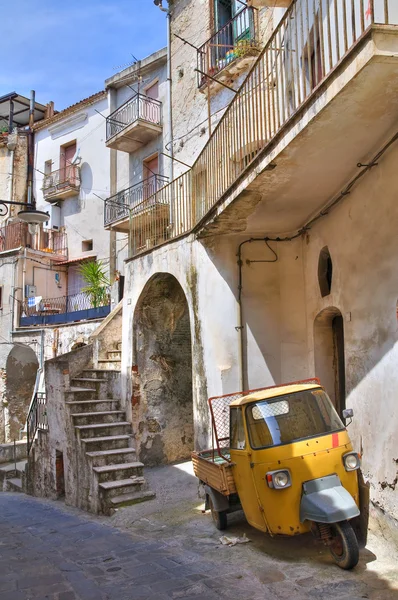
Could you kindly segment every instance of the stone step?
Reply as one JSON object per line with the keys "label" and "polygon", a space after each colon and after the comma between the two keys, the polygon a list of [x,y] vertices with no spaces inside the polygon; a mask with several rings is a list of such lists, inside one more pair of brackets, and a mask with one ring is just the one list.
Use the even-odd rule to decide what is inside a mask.
{"label": "stone step", "polygon": [[127,433],[127,431],[131,431],[131,423],[124,421],[114,423],[95,423],[87,425],[75,425],[75,429],[79,434],[81,439],[93,437],[100,437],[112,435],[122,435]]}
{"label": "stone step", "polygon": [[109,380],[106,378],[101,378],[83,377],[76,377],[71,379],[73,380],[71,381],[77,382],[81,382],[85,383],[89,382],[90,384],[93,383],[105,383]]}
{"label": "stone step", "polygon": [[125,422],[126,416],[125,411],[120,410],[116,410],[112,411],[107,411],[87,412],[75,413],[71,415],[74,421],[75,426],[76,425],[105,424],[111,424],[121,422]]}
{"label": "stone step", "polygon": [[133,462],[129,463],[124,463],[93,467],[93,471],[97,474],[100,483],[112,481],[116,480],[126,480],[127,478],[138,477],[142,477],[144,465],[139,462]]}
{"label": "stone step", "polygon": [[84,369],[82,372],[82,376],[86,379],[90,380],[91,379],[97,379],[95,378],[101,379],[105,378],[106,380],[108,379],[107,374],[108,376],[109,371],[105,369]]}
{"label": "stone step", "polygon": [[123,494],[115,496],[109,498],[109,504],[114,508],[122,507],[132,505],[146,501],[152,499],[156,497],[155,493],[149,490],[145,491],[141,491],[130,493]]}
{"label": "stone step", "polygon": [[112,360],[116,360],[121,361],[121,351],[115,350],[113,351],[108,351],[107,354],[108,359]]}
{"label": "stone step", "polygon": [[86,456],[92,461],[93,466],[101,467],[107,465],[118,464],[122,460],[132,462],[136,462],[136,453],[135,448],[131,447],[123,448],[110,450],[106,450],[94,451],[86,452]]}
{"label": "stone step", "polygon": [[98,395],[96,389],[92,388],[85,388],[73,386],[66,390],[65,389],[65,393],[68,399],[72,398],[82,400],[95,399],[95,396]]}
{"label": "stone step", "polygon": [[21,492],[23,491],[22,486],[22,479],[20,478],[15,477],[13,478],[7,479],[7,491],[16,492]]}
{"label": "stone step", "polygon": [[130,493],[136,491],[142,491],[145,487],[147,485],[144,477],[131,477],[131,478],[113,481],[108,481],[99,483],[99,487],[106,495],[107,499],[126,493]]}
{"label": "stone step", "polygon": [[120,435],[102,436],[80,439],[85,446],[86,450],[89,450],[94,452],[116,450],[125,449],[129,448],[129,444],[131,440],[132,436],[125,434]]}
{"label": "stone step", "polygon": [[120,360],[112,359],[100,359],[99,358],[98,363],[100,363],[102,367],[108,370],[111,370],[120,371],[121,367],[121,362]]}
{"label": "stone step", "polygon": [[70,407],[70,410],[79,411],[79,414],[84,413],[90,413],[98,411],[100,412],[107,411],[117,411],[120,407],[120,401],[113,399],[93,399],[91,400],[85,400],[67,401],[65,404]]}

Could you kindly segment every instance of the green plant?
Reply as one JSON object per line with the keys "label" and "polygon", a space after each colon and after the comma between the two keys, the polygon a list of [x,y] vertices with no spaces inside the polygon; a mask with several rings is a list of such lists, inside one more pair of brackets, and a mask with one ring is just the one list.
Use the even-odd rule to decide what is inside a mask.
{"label": "green plant", "polygon": [[106,305],[108,301],[108,287],[110,283],[106,273],[104,264],[100,261],[90,261],[84,262],[80,265],[79,271],[87,285],[81,291],[88,294],[94,308]]}
{"label": "green plant", "polygon": [[0,133],[8,133],[9,131],[9,130],[8,126],[3,126],[1,127],[0,128]]}

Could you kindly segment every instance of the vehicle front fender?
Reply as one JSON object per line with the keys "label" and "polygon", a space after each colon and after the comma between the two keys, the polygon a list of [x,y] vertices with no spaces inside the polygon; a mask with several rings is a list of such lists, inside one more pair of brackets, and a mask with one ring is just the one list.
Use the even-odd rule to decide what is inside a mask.
{"label": "vehicle front fender", "polygon": [[352,496],[341,484],[339,477],[336,474],[325,477],[312,480],[303,484],[303,493],[300,508],[300,522],[307,520],[322,523],[335,523],[353,518],[359,516],[360,512]]}

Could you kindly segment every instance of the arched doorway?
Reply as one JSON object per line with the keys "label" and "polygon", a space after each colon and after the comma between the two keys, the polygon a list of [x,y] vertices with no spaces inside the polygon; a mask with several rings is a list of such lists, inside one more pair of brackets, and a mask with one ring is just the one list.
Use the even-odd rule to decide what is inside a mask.
{"label": "arched doorway", "polygon": [[345,369],[344,328],[343,318],[341,313],[336,307],[330,307],[320,312],[317,316],[314,323],[314,343],[315,375],[320,379],[322,384],[326,389],[339,415],[342,416],[342,412],[345,408],[346,392]]}
{"label": "arched doorway", "polygon": [[7,442],[19,439],[20,431],[25,424],[39,366],[38,360],[34,351],[29,347],[21,344],[14,346],[7,357],[6,366],[6,408],[4,417],[5,427],[5,438]]}
{"label": "arched doorway", "polygon": [[133,404],[133,426],[135,433],[138,456],[145,465],[153,465],[172,462],[188,458],[193,448],[194,429],[193,423],[192,374],[191,333],[188,304],[183,290],[175,277],[169,274],[160,273],[153,276],[146,285],[135,308],[133,328],[134,350],[137,371]]}

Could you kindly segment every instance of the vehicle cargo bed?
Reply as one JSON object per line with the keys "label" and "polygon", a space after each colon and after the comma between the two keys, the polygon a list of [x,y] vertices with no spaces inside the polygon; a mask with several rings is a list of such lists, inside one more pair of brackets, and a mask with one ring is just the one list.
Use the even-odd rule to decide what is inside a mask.
{"label": "vehicle cargo bed", "polygon": [[198,479],[224,495],[229,495],[236,492],[232,469],[233,464],[224,459],[212,450],[208,450],[200,452],[192,452],[192,459],[194,472]]}

